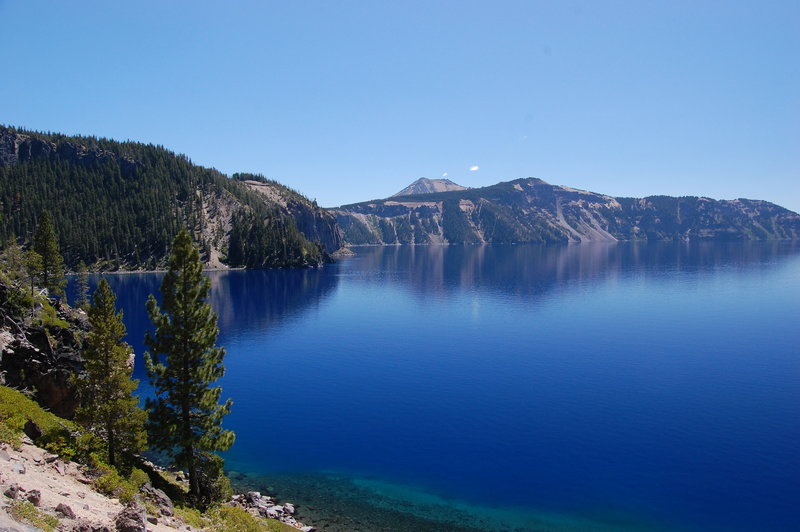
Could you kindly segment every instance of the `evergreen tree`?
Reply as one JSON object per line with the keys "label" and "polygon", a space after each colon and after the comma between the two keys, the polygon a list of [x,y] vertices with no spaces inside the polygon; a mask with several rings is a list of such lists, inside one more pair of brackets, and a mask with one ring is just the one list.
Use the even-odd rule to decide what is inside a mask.
{"label": "evergreen tree", "polygon": [[29,278],[30,288],[31,316],[33,316],[35,305],[35,291],[36,279],[41,273],[43,268],[42,263],[42,257],[36,251],[29,249],[25,255],[25,261],[26,271]]}
{"label": "evergreen tree", "polygon": [[58,241],[54,227],[52,215],[46,210],[41,213],[40,219],[33,237],[32,249],[40,255],[42,264],[40,275],[43,287],[48,289],[52,295],[63,295],[63,289],[65,284],[63,259],[60,253]]}
{"label": "evergreen tree", "polygon": [[0,258],[4,272],[11,281],[17,281],[21,279],[25,276],[26,268],[26,262],[25,253],[21,245],[17,242],[16,237],[12,236],[7,243]]}
{"label": "evergreen tree", "polygon": [[77,268],[76,289],[76,305],[85,311],[88,310],[90,305],[88,295],[89,291],[88,272],[86,265],[83,261],[80,261]]}
{"label": "evergreen tree", "polygon": [[131,380],[133,349],[122,340],[127,332],[122,320],[122,311],[116,312],[116,296],[105,279],[101,280],[93,296],[93,304],[89,307],[88,316],[91,329],[88,335],[84,352],[86,378],[77,381],[83,404],[76,412],[76,420],[106,441],[109,465],[117,465],[121,454],[141,451],[145,448],[146,440],[145,423],[147,414],[138,407],[138,398],[132,394],[138,385],[138,380]]}
{"label": "evergreen tree", "polygon": [[183,228],[173,241],[168,270],[161,286],[163,303],[160,309],[153,294],[148,299],[147,310],[155,328],[155,335],[147,334],[145,341],[149,351],[145,355],[146,366],[157,398],[147,401],[149,416],[148,428],[151,446],[165,451],[172,457],[174,464],[188,470],[191,496],[198,502],[202,498],[200,478],[204,454],[209,451],[220,451],[228,449],[234,441],[234,432],[221,429],[222,418],[229,412],[232,403],[230,399],[220,405],[221,388],[210,385],[224,374],[223,358],[225,353],[224,348],[215,346],[218,333],[217,318],[206,301],[210,287],[210,281],[203,275],[199,254],[187,230]]}
{"label": "evergreen tree", "polygon": [[0,257],[0,262],[2,265],[2,273],[0,275],[8,285],[8,290],[6,296],[6,301],[1,303],[10,305],[15,314],[21,315],[24,310],[29,306],[27,294],[26,276],[27,272],[27,256],[21,245],[17,242],[16,237],[12,236],[7,243]]}

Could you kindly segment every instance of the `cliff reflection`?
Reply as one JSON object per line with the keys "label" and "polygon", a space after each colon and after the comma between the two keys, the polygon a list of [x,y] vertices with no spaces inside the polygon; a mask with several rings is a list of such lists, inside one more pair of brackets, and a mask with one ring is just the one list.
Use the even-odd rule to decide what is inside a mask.
{"label": "cliff reflection", "polygon": [[554,246],[528,244],[516,245],[436,246],[393,246],[356,249],[358,257],[346,268],[359,271],[362,276],[388,276],[400,282],[405,282],[420,295],[450,291],[456,289],[483,289],[524,296],[543,294],[555,286],[581,282],[606,280],[625,275],[657,276],[664,271],[702,272],[725,267],[756,267],[769,264],[800,252],[800,244],[793,242],[773,242],[711,243],[658,242],[654,243],[590,243]]}
{"label": "cliff reflection", "polygon": [[337,286],[338,278],[336,274],[337,266],[333,265],[324,269],[260,270],[212,272],[208,274],[212,284],[209,301],[218,315],[220,331],[224,334],[240,330],[262,330],[288,319],[300,312],[318,307],[322,300],[329,296]]}

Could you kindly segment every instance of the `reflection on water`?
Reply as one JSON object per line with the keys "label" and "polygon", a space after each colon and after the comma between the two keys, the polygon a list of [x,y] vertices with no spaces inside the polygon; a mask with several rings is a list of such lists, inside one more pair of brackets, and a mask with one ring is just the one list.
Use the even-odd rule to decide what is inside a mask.
{"label": "reflection on water", "polygon": [[800,250],[800,242],[775,241],[771,242],[717,243],[656,242],[652,243],[593,243],[551,246],[530,244],[523,245],[413,246],[357,247],[357,265],[347,267],[360,275],[377,278],[389,276],[395,280],[404,283],[421,294],[460,289],[485,289],[523,296],[541,294],[554,286],[580,281],[602,281],[632,272],[644,275],[655,275],[664,270],[690,272],[726,267],[765,265],[795,254]]}
{"label": "reflection on water", "polygon": [[237,330],[264,330],[292,317],[298,313],[317,307],[336,287],[339,278],[335,275],[336,265],[325,269],[283,270],[270,270],[215,272],[209,274],[212,284],[209,301],[218,315],[220,329],[227,334],[233,333]]}
{"label": "reflection on water", "polygon": [[[551,246],[537,245],[409,246],[356,247],[357,256],[320,269],[293,270],[217,271],[208,273],[212,286],[209,300],[218,316],[222,334],[234,333],[238,330],[265,330],[308,310],[315,309],[334,292],[342,278],[387,279],[406,286],[421,296],[462,289],[499,291],[504,294],[527,297],[545,293],[554,287],[577,282],[606,280],[629,274],[652,276],[664,271],[700,272],[722,267],[731,268],[767,265],[799,253],[799,242],[709,243],[595,243]],[[125,313],[129,341],[140,355],[143,351],[143,336],[150,323],[145,311],[145,301],[150,294],[158,296],[163,273],[105,274]],[[73,276],[68,287],[70,302],[75,300]],[[94,290],[101,275],[92,275],[89,287]]]}

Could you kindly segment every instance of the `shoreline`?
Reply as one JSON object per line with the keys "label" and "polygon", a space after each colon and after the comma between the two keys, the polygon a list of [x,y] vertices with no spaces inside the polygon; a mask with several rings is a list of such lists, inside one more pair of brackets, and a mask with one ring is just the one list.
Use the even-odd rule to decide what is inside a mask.
{"label": "shoreline", "polygon": [[595,532],[663,532],[676,529],[632,513],[586,511],[578,513],[559,510],[498,506],[486,500],[472,502],[446,499],[417,487],[334,473],[289,472],[269,474],[245,472],[234,469],[227,471],[236,492],[255,491],[266,493],[280,501],[291,500],[298,519],[324,532],[417,532],[421,530],[428,532],[580,532],[588,530]]}

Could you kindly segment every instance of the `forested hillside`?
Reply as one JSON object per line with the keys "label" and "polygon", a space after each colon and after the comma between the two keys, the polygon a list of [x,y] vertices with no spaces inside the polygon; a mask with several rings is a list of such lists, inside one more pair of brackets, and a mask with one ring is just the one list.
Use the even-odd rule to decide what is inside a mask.
{"label": "forested hillside", "polygon": [[[186,226],[200,245],[205,263],[212,267],[282,267],[318,265],[329,259],[318,233],[308,239],[299,229],[294,217],[283,205],[259,193],[244,181],[230,178],[218,171],[193,164],[188,158],[158,146],[133,142],[120,142],[94,137],[71,137],[49,133],[45,134],[0,126],[0,238],[4,243],[15,237],[27,243],[43,209],[52,213],[66,265],[73,268],[81,261],[100,269],[153,269],[163,266],[171,240],[181,227]],[[271,188],[293,197],[300,195],[270,181]],[[319,208],[307,201],[298,210]],[[328,245],[338,245],[339,240],[328,238]]]}

